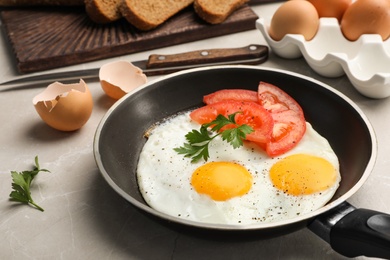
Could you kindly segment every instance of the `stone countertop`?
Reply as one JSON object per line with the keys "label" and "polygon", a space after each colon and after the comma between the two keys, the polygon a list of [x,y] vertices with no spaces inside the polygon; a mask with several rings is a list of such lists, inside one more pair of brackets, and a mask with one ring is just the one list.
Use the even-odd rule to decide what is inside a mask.
{"label": "stone countertop", "polygon": [[[104,94],[98,81],[87,81],[94,99],[94,108],[91,118],[83,128],[76,132],[66,133],[51,129],[41,121],[32,104],[32,98],[42,91],[42,87],[12,90],[0,90],[0,160],[0,259],[215,259],[344,259],[327,244],[306,228],[293,233],[270,239],[260,237],[242,238],[236,240],[214,239],[173,229],[141,213],[111,189],[100,174],[93,157],[93,141],[96,128],[101,118],[114,102]],[[277,57],[271,52],[268,61],[258,66],[276,68],[292,71],[317,79],[337,89],[353,100],[365,113],[375,129],[379,145],[377,163],[367,182],[347,201],[357,207],[366,208],[390,213],[390,204],[388,200],[390,193],[390,176],[388,172],[390,168],[390,136],[388,132],[390,125],[390,99],[374,100],[360,95],[345,76],[331,79],[322,77],[312,71],[303,59],[287,60]],[[131,60],[143,59],[153,53],[172,53],[212,47],[239,47],[253,43],[266,44],[260,32],[256,30],[249,31],[125,56],[120,58]],[[31,207],[8,201],[12,182],[10,172],[31,169],[35,155],[39,156],[41,167],[49,169],[51,173],[41,172],[34,181],[32,193],[35,201],[46,210],[41,212]],[[0,37],[0,60],[1,66],[0,77],[1,81],[12,78],[15,74],[12,58],[4,37]],[[252,7],[258,15],[270,19],[279,4],[265,4]],[[119,58],[114,58],[53,70],[54,71],[98,67],[107,62]]]}

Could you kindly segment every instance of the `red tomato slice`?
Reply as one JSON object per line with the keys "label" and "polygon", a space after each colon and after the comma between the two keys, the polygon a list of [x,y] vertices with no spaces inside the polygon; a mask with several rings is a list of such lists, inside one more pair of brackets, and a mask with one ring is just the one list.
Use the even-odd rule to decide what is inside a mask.
{"label": "red tomato slice", "polygon": [[204,95],[203,102],[207,104],[211,104],[223,101],[231,100],[236,101],[246,101],[257,102],[258,100],[258,93],[255,91],[248,90],[242,89],[223,89],[225,90],[220,90],[205,96]]}
{"label": "red tomato slice", "polygon": [[195,121],[200,124],[208,123],[214,120],[220,114],[226,117],[231,114],[240,111],[241,113],[236,114],[235,120],[238,125],[246,124],[250,126],[254,129],[254,132],[246,136],[246,140],[252,141],[260,143],[265,143],[269,142],[271,137],[273,126],[273,119],[270,113],[257,103],[253,102],[245,102],[233,101],[223,101],[208,105],[204,106],[193,111],[190,115],[191,119]]}
{"label": "red tomato slice", "polygon": [[270,112],[274,121],[274,124],[271,141],[266,144],[266,152],[271,156],[276,156],[284,153],[296,146],[306,132],[306,123],[303,111],[299,104],[285,92],[276,86],[261,81],[258,88],[258,96],[259,102],[266,110]]}

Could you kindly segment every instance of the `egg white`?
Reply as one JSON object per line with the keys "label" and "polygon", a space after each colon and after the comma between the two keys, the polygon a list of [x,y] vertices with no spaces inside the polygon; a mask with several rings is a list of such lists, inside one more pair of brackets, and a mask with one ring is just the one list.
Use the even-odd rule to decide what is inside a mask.
{"label": "egg white", "polygon": [[[208,162],[215,161],[228,161],[235,162],[245,167],[253,175],[253,185],[248,193],[240,197],[236,197],[226,201],[215,201],[206,195],[198,194],[191,185],[191,177],[196,168],[204,164],[203,159],[196,163],[191,163],[191,159],[177,153],[174,149],[181,146],[186,142],[185,135],[194,129],[199,129],[199,124],[192,122],[188,113],[183,113],[160,124],[151,131],[148,139],[140,155],[137,172],[138,185],[141,193],[147,204],[158,211],[174,216],[199,222],[229,224],[245,224],[273,222],[293,218],[320,208],[328,202],[337,190],[340,180],[338,159],[327,140],[321,136],[307,122],[307,129],[303,138],[296,147],[279,157],[271,158],[257,145],[247,142],[242,147],[235,149],[228,143],[217,138],[212,141],[209,148],[210,156]],[[309,195],[297,196],[288,195],[274,187],[269,176],[270,167],[276,162],[282,158],[295,153],[305,153],[325,158],[337,169],[338,175],[337,180],[333,186],[323,192]]]}

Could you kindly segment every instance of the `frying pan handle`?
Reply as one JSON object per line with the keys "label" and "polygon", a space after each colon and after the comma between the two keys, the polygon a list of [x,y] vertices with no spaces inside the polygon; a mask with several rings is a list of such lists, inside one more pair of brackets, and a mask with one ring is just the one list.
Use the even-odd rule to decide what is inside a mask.
{"label": "frying pan handle", "polygon": [[343,255],[349,257],[354,257],[362,255],[372,257],[376,257],[390,259],[390,215],[372,210],[364,209],[355,209],[353,210],[337,221],[330,231],[330,244],[334,250]]}

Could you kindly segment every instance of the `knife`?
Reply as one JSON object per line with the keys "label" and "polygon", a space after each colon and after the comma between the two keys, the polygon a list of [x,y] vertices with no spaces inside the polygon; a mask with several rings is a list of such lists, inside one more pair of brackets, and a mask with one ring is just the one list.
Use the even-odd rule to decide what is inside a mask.
{"label": "knife", "polygon": [[[133,61],[132,64],[140,68],[148,76],[162,75],[185,69],[207,66],[238,64],[248,64],[250,65],[259,64],[267,60],[268,56],[268,46],[252,44],[248,46],[237,48],[206,49],[182,53],[166,55],[154,54],[150,55],[148,60]],[[38,75],[30,75],[19,77],[16,79],[0,83],[0,86],[9,87],[9,88],[29,86],[56,81],[67,81],[72,80],[98,78],[100,68],[68,71],[51,73]]]}

